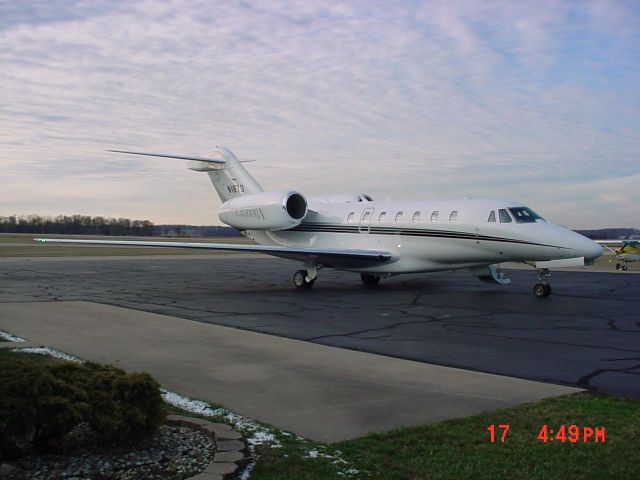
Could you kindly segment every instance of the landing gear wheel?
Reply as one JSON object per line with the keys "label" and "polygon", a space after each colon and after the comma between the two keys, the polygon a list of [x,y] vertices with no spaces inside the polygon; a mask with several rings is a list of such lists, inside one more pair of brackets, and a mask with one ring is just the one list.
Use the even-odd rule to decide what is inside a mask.
{"label": "landing gear wheel", "polygon": [[619,263],[617,263],[615,267],[617,269],[615,270],[620,270],[622,267],[623,266]]}
{"label": "landing gear wheel", "polygon": [[540,298],[548,297],[550,295],[551,291],[551,286],[548,284],[537,283],[534,287],[533,291],[536,296]]}
{"label": "landing gear wheel", "polygon": [[311,288],[315,282],[315,278],[310,281],[307,281],[308,272],[305,270],[299,270],[294,273],[293,279],[294,285],[298,288]]}
{"label": "landing gear wheel", "polygon": [[361,274],[361,279],[364,285],[367,286],[374,286],[378,285],[381,279],[381,277],[379,276],[367,274]]}
{"label": "landing gear wheel", "polygon": [[621,266],[621,268],[623,271],[627,271],[628,270],[628,266],[625,264]]}

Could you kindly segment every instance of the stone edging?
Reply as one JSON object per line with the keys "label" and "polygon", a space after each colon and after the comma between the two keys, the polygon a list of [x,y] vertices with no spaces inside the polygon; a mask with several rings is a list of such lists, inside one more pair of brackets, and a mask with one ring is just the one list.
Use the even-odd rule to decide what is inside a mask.
{"label": "stone edging", "polygon": [[227,480],[233,477],[237,472],[239,468],[247,463],[247,458],[244,453],[246,446],[240,433],[231,429],[229,425],[218,423],[214,423],[204,419],[179,415],[167,415],[166,424],[173,426],[181,426],[195,429],[211,437],[214,441],[216,445],[216,452],[213,461],[206,467],[204,471],[186,480]]}

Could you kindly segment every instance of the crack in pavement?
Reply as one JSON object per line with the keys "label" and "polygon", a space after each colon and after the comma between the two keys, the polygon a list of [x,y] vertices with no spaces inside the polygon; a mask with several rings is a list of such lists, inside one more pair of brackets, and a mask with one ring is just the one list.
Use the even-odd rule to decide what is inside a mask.
{"label": "crack in pavement", "polygon": [[613,368],[605,369],[598,369],[582,377],[578,380],[576,384],[580,387],[586,389],[591,388],[590,384],[593,379],[605,373],[609,373],[614,372],[619,373],[623,373],[640,374],[640,372],[633,372],[631,371],[640,368],[640,364],[637,364],[630,367],[626,367],[614,369]]}
{"label": "crack in pavement", "polygon": [[[386,330],[392,330],[400,326],[409,325],[415,325],[420,324],[433,323],[438,321],[442,321],[442,319],[435,318],[431,318],[427,320],[399,322],[385,326],[361,330],[357,331],[338,334],[332,334],[317,336],[315,337],[305,338],[306,341],[316,342],[316,341],[334,337],[349,337],[357,335],[361,335],[367,333]],[[388,336],[391,337],[390,333]]]}

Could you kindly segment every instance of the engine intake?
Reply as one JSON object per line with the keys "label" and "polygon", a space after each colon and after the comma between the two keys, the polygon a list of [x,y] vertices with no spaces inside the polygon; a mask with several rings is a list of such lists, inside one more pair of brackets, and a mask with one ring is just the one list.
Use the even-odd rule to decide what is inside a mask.
{"label": "engine intake", "polygon": [[304,196],[298,192],[292,191],[278,191],[274,192],[264,192],[239,196],[223,203],[219,211],[219,217],[222,222],[240,230],[283,230],[295,227],[300,224],[307,214],[307,202]]}

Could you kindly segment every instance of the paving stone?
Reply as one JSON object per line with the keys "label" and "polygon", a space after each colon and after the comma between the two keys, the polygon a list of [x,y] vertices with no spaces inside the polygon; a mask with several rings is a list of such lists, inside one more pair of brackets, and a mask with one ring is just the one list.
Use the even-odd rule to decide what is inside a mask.
{"label": "paving stone", "polygon": [[210,435],[214,435],[216,440],[238,440],[242,438],[241,434],[235,431],[228,429],[221,429],[214,425],[207,425],[200,427],[200,431]]}
{"label": "paving stone", "polygon": [[186,480],[224,480],[223,476],[221,475],[209,473],[204,473],[204,472],[191,477],[190,477]]}
{"label": "paving stone", "polygon": [[180,425],[183,426],[199,429],[205,426],[207,426],[211,424],[212,423],[207,420],[201,419],[199,418],[185,417],[184,418],[180,420]]}
{"label": "paving stone", "polygon": [[228,452],[216,452],[214,459],[214,462],[240,462],[244,460],[245,456],[241,452],[237,451],[230,451]]}
{"label": "paving stone", "polygon": [[238,440],[227,440],[223,441],[216,442],[216,451],[220,452],[241,451],[245,449],[244,443]]}
{"label": "paving stone", "polygon": [[225,476],[226,475],[231,475],[237,470],[238,466],[234,463],[225,463],[211,462],[205,469],[203,473],[211,473]]}
{"label": "paving stone", "polygon": [[232,430],[230,426],[226,424],[220,423],[215,423],[209,422],[206,427],[209,428],[219,431],[230,431]]}

